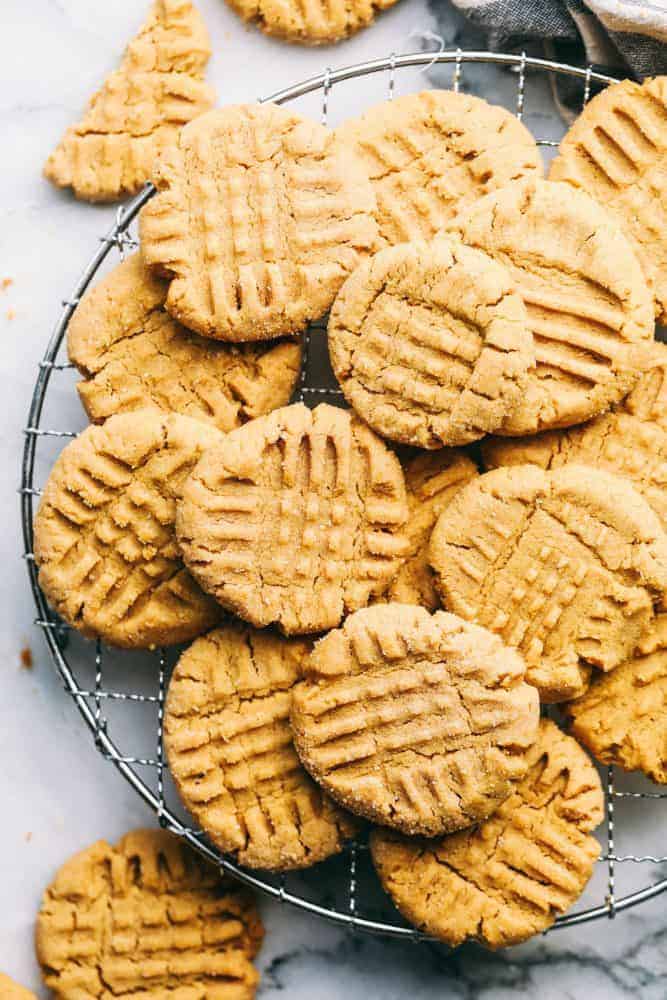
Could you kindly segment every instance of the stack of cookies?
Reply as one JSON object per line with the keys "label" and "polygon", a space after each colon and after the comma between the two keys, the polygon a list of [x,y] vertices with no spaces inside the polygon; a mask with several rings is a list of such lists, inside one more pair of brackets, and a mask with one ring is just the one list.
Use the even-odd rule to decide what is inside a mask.
{"label": "stack of cookies", "polygon": [[[565,139],[545,181],[537,145],[525,127],[505,110],[464,94],[433,90],[383,104],[334,131],[274,105],[232,106],[200,115],[161,152],[152,174],[158,192],[140,214],[140,249],[84,297],[69,326],[69,353],[82,375],[78,393],[93,424],[63,451],[47,484],[34,528],[41,586],[55,610],[82,634],[130,649],[194,641],[182,653],[170,681],[163,728],[168,763],[183,803],[214,844],[244,866],[282,872],[312,865],[336,853],[370,821],[370,850],[381,882],[401,912],[419,928],[453,945],[472,937],[492,948],[517,943],[550,926],[582,893],[600,851],[592,832],[604,816],[602,786],[585,746],[597,759],[667,781],[667,417],[664,412],[667,349],[655,340],[655,321],[666,316],[667,248],[664,238],[667,83],[614,85],[590,103]],[[330,362],[350,409],[288,403],[300,379],[302,331],[327,313]],[[540,704],[560,703],[565,727],[540,717]]]}

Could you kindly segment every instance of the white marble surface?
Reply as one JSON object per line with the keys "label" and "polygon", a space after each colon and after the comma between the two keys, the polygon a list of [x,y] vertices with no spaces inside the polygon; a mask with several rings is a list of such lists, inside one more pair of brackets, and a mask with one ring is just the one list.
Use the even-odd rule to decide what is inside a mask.
{"label": "white marble surface", "polygon": [[[32,948],[32,924],[41,891],[59,863],[72,852],[99,837],[115,838],[134,825],[152,823],[152,816],[118,774],[95,753],[88,734],[57,681],[41,637],[31,624],[34,612],[22,562],[16,492],[21,434],[37,364],[60,304],[113,216],[113,209],[79,205],[40,179],[40,164],[139,23],[148,0],[4,0],[0,6],[0,112],[3,138],[0,244],[0,278],[11,277],[14,283],[0,294],[0,386],[4,416],[0,456],[5,473],[0,490],[2,587],[0,643],[2,690],[0,706],[0,968],[40,992]],[[443,950],[348,935],[291,909],[263,903],[268,933],[262,956],[262,997],[386,1000],[438,998],[562,998],[663,1000],[667,993],[667,896],[615,920],[558,932],[496,957],[468,948],[449,956]],[[334,49],[306,50],[274,43],[241,26],[222,0],[200,0],[216,45],[210,73],[224,101],[252,99],[314,74],[327,64],[338,66],[385,53],[419,47],[409,36],[413,30],[439,26],[449,45],[461,43],[460,23],[442,2],[434,19],[423,0],[403,0],[370,30]],[[384,81],[370,81],[344,90],[332,103],[333,119],[354,109],[356,102],[382,98]],[[527,106],[528,122],[545,134],[558,135],[558,125],[544,113],[546,91],[532,93]],[[54,395],[56,408],[76,414],[76,403],[63,392]],[[31,672],[20,668],[20,651],[28,644],[35,660]],[[504,77],[497,92],[509,100],[514,81]],[[415,76],[401,76],[397,89],[414,89]],[[479,81],[472,73],[468,79],[474,89]]]}

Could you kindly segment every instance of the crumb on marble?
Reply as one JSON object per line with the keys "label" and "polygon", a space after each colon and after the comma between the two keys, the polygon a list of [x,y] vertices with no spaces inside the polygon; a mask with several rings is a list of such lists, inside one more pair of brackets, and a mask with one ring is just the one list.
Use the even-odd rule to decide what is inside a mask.
{"label": "crumb on marble", "polygon": [[6,315],[7,320],[11,321],[11,320],[15,319],[16,314],[15,309],[11,308],[7,310]]}
{"label": "crumb on marble", "polygon": [[5,277],[0,280],[0,290],[4,292],[13,285],[14,279],[10,277]]}
{"label": "crumb on marble", "polygon": [[29,670],[33,668],[33,655],[30,647],[27,645],[20,651],[20,664],[22,669]]}

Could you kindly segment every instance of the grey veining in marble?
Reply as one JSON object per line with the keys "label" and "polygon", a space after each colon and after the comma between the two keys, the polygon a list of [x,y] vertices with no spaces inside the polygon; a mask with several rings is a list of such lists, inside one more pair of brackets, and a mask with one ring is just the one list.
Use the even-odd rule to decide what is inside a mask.
{"label": "grey veining in marble", "polygon": [[[32,926],[41,891],[59,864],[74,851],[103,836],[113,839],[132,827],[155,820],[117,773],[95,753],[88,734],[53,673],[43,642],[31,624],[34,613],[22,563],[16,491],[21,434],[37,364],[63,299],[113,218],[114,208],[82,205],[40,179],[40,166],[66,125],[72,121],[141,21],[149,0],[2,0],[0,7],[0,119],[2,127],[0,277],[14,280],[0,295],[0,388],[2,404],[0,515],[1,602],[0,661],[3,681],[0,719],[0,968],[39,992],[39,979],[32,951]],[[666,896],[609,922],[557,932],[503,954],[489,955],[474,947],[447,954],[447,950],[355,936],[286,907],[262,901],[268,936],[260,960],[263,973],[261,997],[295,1000],[419,1000],[532,998],[590,1000],[663,1000],[667,995],[667,900]],[[215,43],[210,75],[225,102],[260,97],[323,69],[417,47],[414,32],[437,29],[449,47],[480,44],[443,0],[402,0],[369,30],[339,47],[313,50],[285,46],[241,25],[222,0],[199,0]],[[385,96],[386,79],[370,78],[338,88],[331,100],[331,123]],[[552,111],[545,80],[528,80],[525,121],[542,138],[558,138],[563,128]],[[54,419],[84,425],[70,378],[55,384],[49,403]],[[638,812],[619,825],[642,850],[656,844],[655,821]],[[493,76],[493,98],[512,107],[517,77],[500,71]],[[397,93],[425,83],[415,70],[397,76]],[[467,89],[480,92],[483,71],[470,68],[463,78]],[[20,653],[29,644],[35,664],[30,672],[20,668]],[[448,84],[452,70],[429,72],[430,85]],[[299,108],[318,114],[318,99],[303,99]],[[634,875],[628,866],[618,872],[619,886]],[[603,895],[605,872],[600,870],[594,892]]]}

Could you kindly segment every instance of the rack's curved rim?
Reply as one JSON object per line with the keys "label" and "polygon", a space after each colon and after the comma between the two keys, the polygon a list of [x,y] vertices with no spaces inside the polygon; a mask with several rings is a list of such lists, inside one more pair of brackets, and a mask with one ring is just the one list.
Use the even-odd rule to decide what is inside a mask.
{"label": "rack's curved rim", "polygon": [[[84,721],[95,738],[97,748],[117,769],[158,817],[160,824],[188,841],[190,845],[215,865],[256,890],[334,923],[365,932],[406,940],[427,941],[435,940],[413,928],[369,919],[339,910],[327,908],[289,892],[282,886],[268,883],[220,855],[202,838],[184,826],[137,774],[132,765],[123,759],[113,740],[101,729],[60,648],[50,609],[39,586],[35,561],[27,558],[28,572],[39,621],[47,625],[43,630],[51,656],[68,692],[73,698]],[[615,78],[592,70],[525,55],[456,50],[447,52],[396,54],[325,72],[296,85],[276,92],[260,101],[280,104],[320,89],[328,90],[337,82],[401,67],[428,66],[436,64],[487,63],[536,69],[605,84],[615,82]],[[122,237],[141,209],[154,193],[153,185],[148,184],[141,192],[118,211],[116,223],[100,241],[100,245],[68,299],[63,302],[63,311],[54,329],[39,367],[28,416],[28,428],[37,428],[57,355],[74,309],[113,246],[122,245]],[[614,901],[613,906],[604,904],[558,918],[550,930],[573,926],[606,916],[610,917],[653,898],[667,890],[667,877],[653,884]],[[33,552],[33,481],[37,436],[29,432],[24,441],[20,498],[24,552]]]}

